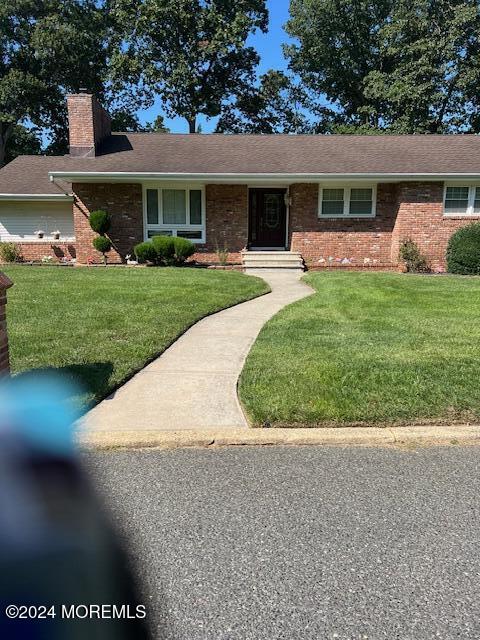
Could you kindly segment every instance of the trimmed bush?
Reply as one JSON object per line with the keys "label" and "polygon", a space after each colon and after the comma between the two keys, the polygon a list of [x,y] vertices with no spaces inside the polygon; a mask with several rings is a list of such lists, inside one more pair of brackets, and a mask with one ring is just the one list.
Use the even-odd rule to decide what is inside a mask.
{"label": "trimmed bush", "polygon": [[107,264],[107,258],[106,253],[108,253],[112,247],[112,243],[110,239],[105,236],[100,235],[93,239],[92,245],[95,249],[103,254],[104,263]]}
{"label": "trimmed bush", "polygon": [[152,242],[155,249],[157,255],[157,259],[160,263],[169,264],[173,264],[175,261],[175,249],[174,238],[169,236],[163,236],[159,235],[152,238]]}
{"label": "trimmed bush", "polygon": [[134,252],[139,262],[142,263],[150,262],[155,263],[157,262],[157,253],[154,246],[152,242],[149,241],[138,244],[134,247]]}
{"label": "trimmed bush", "polygon": [[189,239],[178,237],[173,238],[174,243],[175,255],[175,262],[178,264],[182,264],[190,257],[195,253],[195,245]]}
{"label": "trimmed bush", "polygon": [[401,244],[399,253],[401,258],[405,263],[407,272],[416,273],[425,273],[431,271],[426,258],[421,253],[416,243],[409,239],[407,239]]}
{"label": "trimmed bush", "polygon": [[107,233],[110,228],[111,220],[109,215],[106,211],[102,210],[97,210],[90,213],[89,220],[90,226],[93,231],[101,235]]}
{"label": "trimmed bush", "polygon": [[447,250],[447,268],[450,273],[466,275],[480,275],[480,223],[477,222],[461,228],[454,233],[450,238]]}
{"label": "trimmed bush", "polygon": [[15,243],[7,242],[0,242],[0,257],[3,261],[8,263],[19,262],[21,259],[21,251],[19,247]]}

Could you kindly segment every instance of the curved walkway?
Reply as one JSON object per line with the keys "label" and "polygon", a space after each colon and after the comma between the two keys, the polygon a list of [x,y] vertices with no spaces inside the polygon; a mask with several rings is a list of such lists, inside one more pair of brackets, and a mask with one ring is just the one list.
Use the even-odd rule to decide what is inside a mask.
{"label": "curved walkway", "polygon": [[265,322],[285,306],[314,292],[300,280],[301,272],[288,270],[251,270],[247,271],[251,275],[257,275],[267,281],[272,289],[271,293],[235,306],[203,319],[193,326],[157,359],[147,366],[113,394],[88,413],[82,421],[82,428],[92,431],[172,430],[226,428],[244,428],[248,425],[237,398],[237,382],[247,355]]}

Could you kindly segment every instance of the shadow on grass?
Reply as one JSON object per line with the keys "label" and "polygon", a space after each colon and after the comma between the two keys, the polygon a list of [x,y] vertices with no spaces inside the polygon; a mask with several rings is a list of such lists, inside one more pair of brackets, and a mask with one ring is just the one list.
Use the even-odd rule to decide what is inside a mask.
{"label": "shadow on grass", "polygon": [[114,366],[112,362],[92,362],[94,363],[75,364],[59,367],[46,367],[33,369],[20,373],[15,376],[16,379],[28,379],[37,380],[43,378],[58,378],[68,385],[68,387],[71,391],[69,397],[65,399],[71,401],[82,413],[92,407],[99,399],[104,397],[110,390],[109,382],[113,372]]}

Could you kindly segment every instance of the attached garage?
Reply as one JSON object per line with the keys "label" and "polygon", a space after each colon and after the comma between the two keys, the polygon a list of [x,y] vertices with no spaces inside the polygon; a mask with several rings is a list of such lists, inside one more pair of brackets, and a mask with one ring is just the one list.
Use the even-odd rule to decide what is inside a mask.
{"label": "attached garage", "polygon": [[[21,243],[26,242],[73,242],[75,238],[72,205],[71,199],[63,199],[59,201],[48,200],[44,201],[29,200],[25,201],[15,201],[0,200],[0,241]],[[44,231],[43,238],[38,238],[37,231]],[[61,232],[59,237],[52,235],[57,231]]]}

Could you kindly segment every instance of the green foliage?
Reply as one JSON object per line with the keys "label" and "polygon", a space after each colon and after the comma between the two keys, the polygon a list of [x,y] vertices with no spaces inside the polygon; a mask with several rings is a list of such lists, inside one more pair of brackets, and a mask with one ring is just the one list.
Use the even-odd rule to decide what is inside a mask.
{"label": "green foliage", "polygon": [[19,262],[21,259],[21,251],[19,247],[15,243],[7,242],[0,242],[0,257],[2,261],[8,263]]}
{"label": "green foliage", "polygon": [[227,245],[225,244],[221,247],[220,247],[217,242],[215,251],[219,264],[223,266],[227,265],[228,261],[229,251]]}
{"label": "green foliage", "polygon": [[308,132],[310,128],[305,115],[301,109],[301,104],[306,102],[306,96],[300,87],[294,85],[290,79],[281,71],[271,70],[261,76],[259,85],[247,85],[238,95],[236,101],[225,108],[217,125],[217,132],[224,133],[247,133],[256,134],[295,133]]}
{"label": "green foliage", "polygon": [[[0,74],[0,167],[5,162],[7,145],[15,140],[15,127],[28,119],[35,126],[49,130],[54,140],[62,140],[60,148],[65,145],[66,118],[65,93],[84,87],[100,95],[104,95],[103,84],[108,58],[108,11],[93,0],[52,0],[35,2],[31,0],[2,0],[0,11],[0,50],[2,63]],[[9,158],[15,153],[13,145],[9,152]]]}
{"label": "green foliage", "polygon": [[160,235],[158,236],[154,236],[152,239],[153,246],[156,252],[158,263],[169,265],[174,263],[175,249],[174,238],[169,236],[164,236]]}
{"label": "green foliage", "polygon": [[447,250],[447,265],[448,271],[455,274],[472,275],[480,275],[480,223],[475,222],[456,231],[450,238]]}
{"label": "green foliage", "polygon": [[405,263],[408,272],[417,273],[425,273],[431,271],[426,258],[421,253],[417,244],[409,238],[401,244],[399,252],[400,257]]}
{"label": "green foliage", "polygon": [[174,256],[176,265],[182,265],[185,261],[195,253],[195,244],[188,239],[179,237],[173,238],[174,244],[175,255]]}
{"label": "green foliage", "polygon": [[117,30],[119,45],[112,61],[112,68],[120,78],[127,77],[133,81],[139,81],[148,101],[151,105],[156,95],[160,96],[167,115],[183,117],[187,120],[190,132],[197,132],[197,116],[215,117],[219,115],[225,102],[243,86],[252,81],[254,69],[260,59],[253,47],[245,45],[248,38],[257,28],[266,31],[268,15],[264,0],[179,0],[172,2],[117,0],[111,8],[111,14],[118,26]]}
{"label": "green foliage", "polygon": [[[315,105],[321,131],[334,131],[338,125],[348,125],[362,134],[371,130],[383,130],[393,133],[437,133],[480,130],[480,104],[478,97],[480,42],[479,38],[480,16],[478,0],[382,0],[374,3],[364,0],[353,3],[349,0],[291,0],[287,33],[299,42],[284,47],[291,69],[298,74]],[[324,106],[325,94],[331,105]]]}
{"label": "green foliage", "polygon": [[148,241],[137,244],[134,248],[134,252],[136,256],[139,263],[146,263],[148,262],[153,263],[157,263],[157,253],[151,241]]}
{"label": "green foliage", "polygon": [[90,226],[93,231],[102,235],[103,235],[109,231],[111,223],[111,220],[109,215],[106,211],[102,210],[97,210],[92,212],[91,213],[89,219]]}
{"label": "green foliage", "polygon": [[105,236],[99,235],[93,239],[92,243],[94,248],[105,256],[105,254],[109,252],[112,247],[112,243],[110,239]]}
{"label": "green foliage", "polygon": [[20,125],[15,125],[13,129],[6,148],[5,163],[9,162],[19,155],[32,155],[39,154],[41,150],[41,144],[37,130]]}

